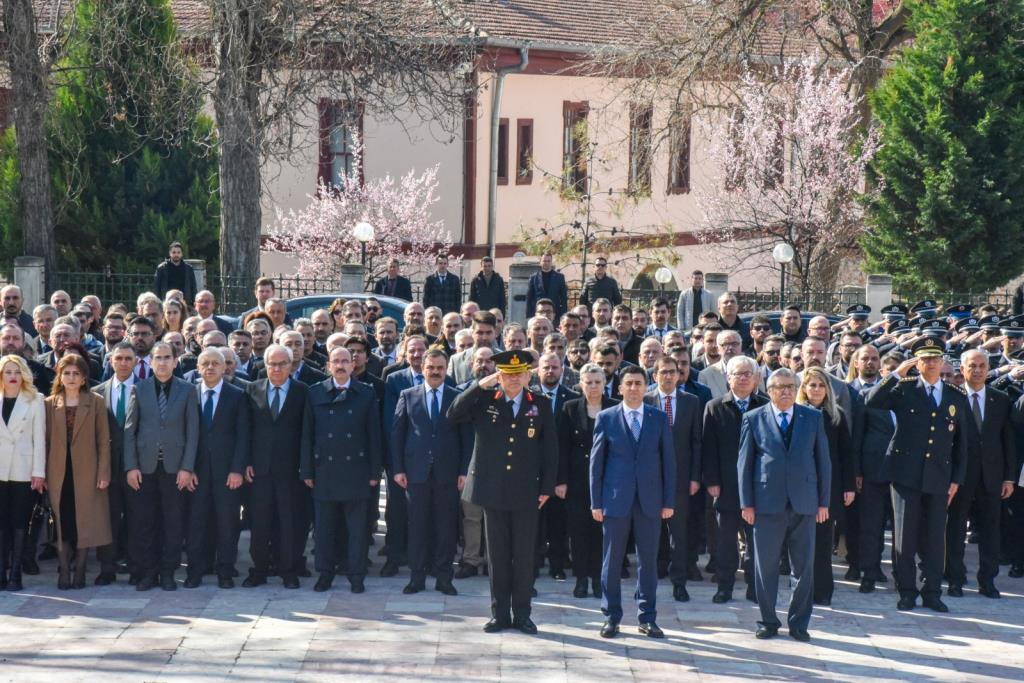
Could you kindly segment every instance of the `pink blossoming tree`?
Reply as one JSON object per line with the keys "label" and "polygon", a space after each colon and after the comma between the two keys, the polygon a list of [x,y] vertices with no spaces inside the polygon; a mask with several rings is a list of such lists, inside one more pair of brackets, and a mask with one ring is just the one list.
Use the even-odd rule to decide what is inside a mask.
{"label": "pink blossoming tree", "polygon": [[771,72],[747,70],[740,76],[735,104],[724,120],[700,119],[710,174],[695,190],[703,213],[698,232],[704,242],[725,247],[715,251],[733,267],[759,267],[773,263],[769,255],[775,245],[783,241],[795,251],[791,272],[805,296],[813,287],[832,288],[844,257],[857,254],[857,239],[865,229],[861,200],[865,192],[864,176],[866,165],[879,148],[875,130],[863,131],[859,100],[849,94],[852,68],[819,68],[820,61],[810,57],[778,67]]}
{"label": "pink blossoming tree", "polygon": [[[340,187],[331,187],[321,184],[308,206],[300,211],[278,212],[277,221],[269,236],[267,250],[288,253],[298,258],[297,275],[301,278],[338,279],[341,264],[361,262],[361,244],[352,233],[357,223],[366,222],[374,226],[374,239],[366,243],[368,283],[383,274],[391,258],[399,258],[406,275],[431,272],[436,255],[448,253],[453,243],[452,237],[441,221],[431,219],[430,207],[437,201],[437,165],[418,174],[413,169],[398,179],[389,175],[361,181],[362,147],[358,144],[351,172],[342,175]],[[449,256],[450,269],[457,270],[462,257]]]}

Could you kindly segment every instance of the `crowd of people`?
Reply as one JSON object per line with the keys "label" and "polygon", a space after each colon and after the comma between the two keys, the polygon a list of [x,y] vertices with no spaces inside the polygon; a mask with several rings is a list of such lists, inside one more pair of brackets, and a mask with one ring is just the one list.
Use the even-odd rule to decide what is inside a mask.
{"label": "crowd of people", "polygon": [[[84,588],[90,548],[99,564],[97,586],[126,580],[138,590],[176,590],[184,557],[184,588],[197,588],[209,574],[223,590],[235,587],[240,532],[248,529],[251,566],[241,585],[252,589],[277,576],[286,589],[315,574],[314,591],[328,591],[340,574],[354,593],[364,592],[382,489],[386,490],[381,576],[392,577],[408,565],[407,595],[425,590],[428,576],[443,595],[457,595],[456,581],[487,573],[493,598],[488,633],[513,628],[535,634],[530,608],[534,580],[542,570],[559,582],[574,577],[573,598],[601,598],[604,637],[615,637],[623,616],[620,581],[636,571],[639,631],[660,638],[655,597],[659,580],[669,579],[674,601],[688,602],[687,584],[711,576],[715,605],[730,602],[741,569],[747,599],[760,604],[759,638],[772,638],[780,628],[775,606],[779,575],[792,575],[789,635],[806,641],[811,609],[837,598],[832,565],[837,554],[863,594],[890,580],[882,570],[885,529],[890,526],[897,608],[948,610],[940,595],[962,597],[969,582],[963,551],[969,535],[979,546],[978,594],[998,599],[994,579],[1004,563],[1012,577],[1024,577],[1024,502],[1017,432],[1024,420],[1024,321],[984,307],[891,304],[873,324],[867,305],[853,305],[839,321],[788,307],[777,316],[740,317],[734,294],[709,295],[699,270],[674,304],[658,296],[642,309],[625,305],[603,257],[575,307],[549,253],[530,282],[527,323],[505,322],[506,286],[487,258],[466,302],[444,256],[427,280],[422,302],[409,301],[402,322],[383,315],[378,298],[339,299],[308,317],[292,320],[268,277],[255,282],[256,306],[236,320],[218,313],[215,296],[191,283],[174,244],[152,291],[125,305],[87,296],[77,304],[62,290],[28,313],[17,285],[1,289],[0,368],[4,383],[0,433],[0,589],[23,590],[23,575],[40,573],[39,560],[56,559],[58,589]],[[397,261],[373,288],[378,296],[412,297]]]}

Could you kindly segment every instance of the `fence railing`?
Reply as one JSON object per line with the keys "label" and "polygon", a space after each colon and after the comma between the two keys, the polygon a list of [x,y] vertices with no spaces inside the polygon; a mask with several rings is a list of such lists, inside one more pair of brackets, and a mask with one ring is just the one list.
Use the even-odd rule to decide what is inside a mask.
{"label": "fence railing", "polygon": [[[132,307],[139,294],[152,289],[154,276],[148,273],[86,272],[58,271],[54,278],[55,288],[66,290],[75,301],[88,294],[98,295],[105,305],[116,302],[122,302]],[[893,293],[893,301],[911,305],[926,298],[936,300],[940,308],[956,304],[970,304],[976,307],[992,303],[1004,314],[1012,310],[1013,291],[977,292],[927,292],[898,290]],[[218,300],[218,311],[234,316],[255,304],[252,281],[239,276],[223,276],[218,273],[207,273],[206,287],[212,291]],[[863,302],[862,294],[848,290],[834,291],[786,292],[785,303],[798,305],[804,311],[842,314],[850,305]],[[285,299],[340,291],[337,278],[301,278],[297,276],[275,275],[274,279],[277,296]],[[749,312],[779,309],[779,289],[755,289],[751,290],[733,289],[740,312]],[[655,289],[622,289],[623,302],[634,308],[647,308],[654,298],[661,296],[674,308],[679,295],[678,291]],[[569,304],[575,306],[581,293],[579,282],[571,282],[569,289]],[[412,282],[413,299],[422,301],[423,280]],[[466,277],[462,283],[464,300],[469,300],[470,280]]]}

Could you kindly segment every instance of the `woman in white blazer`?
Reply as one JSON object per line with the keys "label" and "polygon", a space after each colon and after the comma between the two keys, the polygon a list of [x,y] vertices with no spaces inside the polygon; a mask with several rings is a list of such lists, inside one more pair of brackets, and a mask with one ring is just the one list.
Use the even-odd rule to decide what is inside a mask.
{"label": "woman in white blazer", "polygon": [[34,387],[32,373],[24,360],[15,354],[0,357],[0,379],[3,383],[2,406],[0,413],[0,590],[22,591],[21,559],[34,500],[33,491],[42,492],[45,487],[46,425],[43,398]]}

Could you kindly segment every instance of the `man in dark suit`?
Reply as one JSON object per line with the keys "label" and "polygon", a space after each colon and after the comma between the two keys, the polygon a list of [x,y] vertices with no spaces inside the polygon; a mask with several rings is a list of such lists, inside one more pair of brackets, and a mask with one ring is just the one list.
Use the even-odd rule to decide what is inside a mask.
{"label": "man in dark suit", "polygon": [[[881,568],[887,510],[891,508],[890,476],[887,469],[886,454],[895,432],[894,420],[890,411],[864,406],[863,404],[870,392],[880,381],[880,357],[875,346],[865,345],[852,358],[858,376],[850,384],[851,389],[858,392],[859,400],[855,405],[860,411],[858,434],[860,445],[860,462],[855,503],[857,518],[856,529],[857,539],[851,542],[848,536],[848,548],[857,557],[856,567],[851,561],[851,568],[860,572],[860,593],[874,592],[876,582],[888,581]],[[853,535],[853,524],[847,529]],[[854,573],[849,579],[855,579]]]}
{"label": "man in dark suit", "polygon": [[[696,494],[700,486],[701,449],[702,439],[702,418],[699,399],[678,389],[678,370],[675,360],[664,356],[656,362],[654,377],[658,387],[644,396],[644,402],[665,412],[673,435],[677,480],[676,484],[674,514],[662,524],[661,540],[670,540],[670,544],[659,543],[659,564],[668,564],[673,587],[673,596],[676,601],[685,602],[689,600],[686,584],[689,564],[688,524],[690,497]],[[665,560],[660,559],[663,552]]]}
{"label": "man in dark suit", "polygon": [[372,387],[351,379],[352,357],[344,346],[331,349],[328,365],[331,375],[329,379],[310,387],[303,431],[300,464],[300,477],[313,492],[315,512],[316,564],[319,575],[314,590],[321,592],[331,589],[336,570],[335,556],[339,526],[344,523],[347,535],[346,561],[345,566],[353,594],[365,591],[366,558],[369,536],[366,501],[370,488],[377,486],[382,466],[383,451],[379,404]]}
{"label": "man in dark suit", "polygon": [[813,567],[816,524],[828,520],[831,479],[831,461],[821,412],[795,403],[798,379],[791,370],[783,368],[773,372],[767,383],[771,403],[745,413],[741,423],[739,453],[737,465],[742,516],[753,527],[756,591],[761,616],[755,636],[761,640],[773,637],[781,625],[776,614],[780,555],[784,545],[788,548],[792,573],[793,591],[787,619],[790,636],[801,643],[809,640],[808,627],[813,605]]}
{"label": "man in dark suit", "polygon": [[991,598],[999,598],[1000,594],[993,584],[999,569],[1001,501],[1012,496],[1017,478],[1016,437],[1012,419],[1013,405],[1005,393],[985,384],[989,369],[987,354],[979,350],[968,350],[961,358],[961,371],[966,381],[967,397],[972,419],[966,420],[968,429],[967,465],[964,483],[957,491],[950,505],[946,532],[948,596],[962,598],[966,574],[964,554],[968,516],[972,517],[972,526],[979,534],[979,566],[977,576],[979,594]]}
{"label": "man in dark suit", "polygon": [[[328,376],[304,362],[304,341],[300,332],[294,331],[288,331],[280,334],[277,342],[290,350],[293,358],[290,372],[291,378],[308,386],[324,381]],[[267,371],[264,366],[259,372],[259,379],[267,378]]]}
{"label": "man in dark suit", "polygon": [[542,255],[540,262],[541,270],[530,276],[528,283],[526,311],[528,317],[535,315],[537,301],[541,299],[549,299],[553,302],[555,309],[555,321],[559,321],[568,309],[568,289],[564,275],[554,269],[553,256],[549,251]]}
{"label": "man in dark suit", "polygon": [[702,478],[708,494],[713,500],[713,510],[717,513],[718,533],[714,555],[716,564],[715,579],[718,589],[712,600],[716,604],[728,602],[732,597],[736,571],[740,564],[738,548],[738,534],[743,533],[745,549],[742,562],[748,600],[755,601],[753,554],[753,529],[741,517],[738,469],[739,441],[741,421],[745,413],[768,403],[767,397],[754,391],[759,382],[756,363],[747,356],[736,356],[727,367],[727,380],[731,391],[707,403],[704,411],[702,435]]}
{"label": "man in dark suit", "polygon": [[425,309],[435,305],[441,309],[442,313],[459,312],[462,301],[462,291],[461,282],[458,276],[448,272],[448,257],[444,255],[438,255],[435,261],[436,271],[426,278],[424,284],[422,303]]}
{"label": "man in dark suit", "polygon": [[[199,353],[198,365],[201,380],[195,388],[200,410],[200,422],[196,466],[192,476],[194,490],[190,503],[187,541],[188,573],[184,585],[187,589],[201,586],[203,568],[214,565],[214,558],[209,552],[215,548],[218,586],[223,589],[234,588],[234,566],[237,554],[237,533],[243,478],[250,461],[251,416],[249,402],[244,391],[224,381],[225,362],[219,350],[212,348]],[[212,535],[216,543],[207,543]]]}
{"label": "man in dark suit", "polygon": [[[110,362],[115,375],[92,390],[102,397],[107,408],[111,457],[111,472],[123,473],[124,428],[131,391],[136,379],[132,372],[136,362],[135,350],[131,343],[124,341],[116,345],[110,355]],[[117,563],[120,555],[125,549],[127,537],[125,526],[127,520],[124,516],[127,484],[124,476],[112,477],[108,496],[112,538],[111,544],[97,549],[101,570],[95,581],[96,585],[108,585],[116,581]],[[138,567],[129,555],[129,572],[137,577]]]}
{"label": "man in dark suit", "polygon": [[528,356],[522,351],[507,351],[493,356],[498,372],[473,384],[456,398],[448,412],[448,418],[455,423],[472,422],[475,437],[474,450],[463,498],[484,508],[485,531],[488,541],[492,617],[484,627],[484,632],[495,633],[513,626],[525,634],[536,634],[537,628],[530,617],[538,514],[553,492],[558,470],[558,436],[547,399],[528,390],[529,372]]}
{"label": "man in dark suit", "polygon": [[631,528],[635,539],[639,566],[636,593],[640,633],[653,638],[664,638],[664,633],[656,623],[656,596],[657,584],[656,561],[661,521],[673,517],[677,484],[676,459],[671,428],[665,413],[643,401],[647,385],[646,374],[638,366],[629,366],[622,371],[620,389],[624,401],[618,406],[601,411],[596,418],[590,469],[591,514],[603,526],[603,559],[601,576],[602,612],[607,620],[599,633],[608,639],[617,635],[623,614],[621,599],[621,569]]}
{"label": "man in dark suit", "polygon": [[194,307],[198,316],[203,320],[212,319],[218,329],[226,336],[237,328],[237,324],[219,315],[215,315],[216,301],[213,293],[208,290],[202,290],[195,295]]}
{"label": "man in dark suit", "polygon": [[459,392],[445,383],[447,359],[440,350],[427,351],[423,364],[425,381],[422,387],[412,387],[401,392],[393,420],[390,448],[394,481],[407,492],[409,531],[408,553],[412,577],[402,593],[411,594],[424,590],[426,573],[433,573],[436,579],[435,590],[447,595],[457,595],[452,580],[459,506],[459,493],[463,490],[472,451],[472,436],[467,424],[456,425],[448,421],[445,414]]}
{"label": "man in dark suit", "polygon": [[[923,586],[920,592],[924,606],[939,612],[947,612],[948,608],[941,600],[941,582],[943,573],[947,508],[966,477],[969,439],[967,420],[971,410],[962,389],[941,380],[944,342],[932,337],[921,337],[910,346],[914,356],[901,364],[868,394],[866,407],[893,411],[896,418],[896,431],[886,456],[892,487],[894,522],[894,574],[900,598],[896,607],[900,610],[913,610],[918,594],[916,557],[920,549],[923,568]],[[908,376],[912,366],[917,368],[920,376]]]}
{"label": "man in dark suit", "polygon": [[398,259],[392,259],[389,263],[386,276],[378,279],[374,286],[374,293],[378,295],[394,297],[408,301],[412,301],[412,290],[410,280],[400,274],[400,263]]}
{"label": "man in dark suit", "polygon": [[[124,468],[129,489],[128,506],[132,540],[137,547],[133,554],[139,562],[141,575],[135,589],[142,591],[151,590],[159,582],[163,590],[176,590],[174,574],[180,562],[186,492],[194,490],[193,475],[195,466],[199,433],[199,408],[194,386],[174,376],[174,360],[170,345],[158,341],[152,348],[151,355],[153,375],[133,386],[127,409],[124,434]],[[162,537],[162,549],[157,543]]]}
{"label": "man in dark suit", "polygon": [[[556,496],[548,501],[541,514],[541,529],[539,533],[538,556],[538,565],[543,559],[545,542],[550,576],[560,581],[566,578],[565,569],[569,563],[569,545],[567,511],[564,498]],[[562,414],[561,407],[568,401],[581,396],[561,384],[565,366],[560,356],[556,353],[545,353],[540,358],[537,374],[539,382],[536,388],[548,398],[558,429]]]}
{"label": "man in dark suit", "polygon": [[265,584],[272,563],[271,552],[272,547],[276,558],[276,568],[285,588],[299,588],[298,574],[303,570],[299,565],[304,551],[309,527],[311,499],[309,489],[299,480],[299,457],[308,389],[306,385],[291,379],[292,356],[290,350],[275,343],[263,353],[268,377],[253,382],[247,387],[252,419],[251,463],[246,469],[246,479],[251,485],[249,511],[251,522],[250,554],[253,562],[249,575],[243,582],[243,587],[253,587]]}

